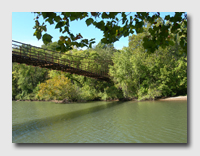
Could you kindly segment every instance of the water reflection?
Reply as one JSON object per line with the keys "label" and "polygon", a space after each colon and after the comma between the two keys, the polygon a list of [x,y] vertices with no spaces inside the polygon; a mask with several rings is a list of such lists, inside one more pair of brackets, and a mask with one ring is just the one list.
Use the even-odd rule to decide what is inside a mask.
{"label": "water reflection", "polygon": [[187,143],[187,102],[157,102],[159,101],[151,102],[129,102],[96,102],[80,104],[69,104],[65,105],[61,104],[45,103],[26,103],[17,104],[13,103],[13,142],[24,143],[28,142],[29,143]]}
{"label": "water reflection", "polygon": [[[93,112],[100,111],[104,109],[109,108],[120,104],[123,102],[112,102],[105,104],[91,107],[79,110],[66,113],[57,115],[55,116],[47,117],[39,119],[37,119],[33,120],[18,124],[13,125],[12,128],[12,134],[13,136],[17,135],[21,135],[25,133],[27,131],[29,132],[36,129],[54,124],[60,122],[69,120],[85,115]],[[42,107],[42,105],[37,105],[40,107],[33,107],[35,106],[34,104],[32,108],[36,108],[32,111],[34,112],[35,110],[38,114],[36,115],[43,115],[41,110],[45,108],[46,107]],[[62,104],[56,104],[59,105],[64,105]],[[68,105],[72,105],[70,104],[65,104]],[[76,103],[75,105],[77,105]]]}

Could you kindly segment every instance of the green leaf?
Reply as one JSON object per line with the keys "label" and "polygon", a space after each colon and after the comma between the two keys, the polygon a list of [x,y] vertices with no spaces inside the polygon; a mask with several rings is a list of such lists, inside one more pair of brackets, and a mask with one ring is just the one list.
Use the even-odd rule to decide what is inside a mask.
{"label": "green leaf", "polygon": [[108,42],[106,38],[102,38],[101,41],[103,43],[107,43]]}
{"label": "green leaf", "polygon": [[54,23],[52,19],[53,18],[49,18],[44,21],[49,22],[50,25]]}
{"label": "green leaf", "polygon": [[84,39],[83,41],[82,39],[82,42],[88,44],[88,39]]}
{"label": "green leaf", "polygon": [[48,17],[52,19],[56,17],[56,13],[54,12],[48,12],[47,11]]}
{"label": "green leaf", "polygon": [[174,42],[170,40],[169,43],[169,45],[174,46],[176,44]]}
{"label": "green leaf", "polygon": [[118,13],[119,12],[110,12],[109,15],[110,18],[114,19],[115,17]]}
{"label": "green leaf", "polygon": [[88,16],[88,13],[87,12],[84,12],[80,14],[82,15],[78,18],[82,19]]}
{"label": "green leaf", "polygon": [[44,19],[48,17],[47,14],[47,12],[42,12],[42,15]]}
{"label": "green leaf", "polygon": [[79,46],[78,43],[79,42],[71,42],[71,45],[75,45],[77,48]]}
{"label": "green leaf", "polygon": [[46,24],[45,26],[41,26],[41,29],[45,31],[46,32],[47,31]]}
{"label": "green leaf", "polygon": [[103,12],[102,14],[102,18],[105,19],[105,18],[109,18],[109,17],[106,12]]}
{"label": "green leaf", "polygon": [[70,16],[70,20],[73,21],[77,19],[76,17],[72,16]]}
{"label": "green leaf", "polygon": [[38,40],[41,39],[41,31],[37,29],[34,34],[34,36],[36,36]]}
{"label": "green leaf", "polygon": [[60,27],[64,26],[64,22],[58,22],[56,26],[54,27],[57,28],[62,28]]}
{"label": "green leaf", "polygon": [[90,41],[94,41],[95,39],[96,38],[92,38],[91,40],[90,38]]}
{"label": "green leaf", "polygon": [[69,28],[70,27],[66,26],[65,25],[64,30],[62,33],[69,32]]}
{"label": "green leaf", "polygon": [[61,51],[61,46],[59,44],[56,48],[56,51]]}
{"label": "green leaf", "polygon": [[103,31],[105,30],[105,28],[104,24],[105,24],[103,20],[95,24],[96,27]]}
{"label": "green leaf", "polygon": [[91,22],[92,24],[94,20],[92,18],[88,18],[86,21],[87,26],[91,25]]}
{"label": "green leaf", "polygon": [[89,48],[92,48],[92,43],[90,43],[89,46]]}
{"label": "green leaf", "polygon": [[181,47],[184,47],[184,43],[185,43],[183,38],[181,38],[180,43]]}
{"label": "green leaf", "polygon": [[170,15],[166,15],[168,16],[165,16],[165,20],[169,20],[170,19]]}
{"label": "green leaf", "polygon": [[46,45],[51,42],[52,42],[51,39],[54,38],[50,35],[46,33],[45,33],[42,38],[43,41],[45,45]]}
{"label": "green leaf", "polygon": [[53,19],[57,22],[60,22],[61,20],[60,16],[57,16]]}

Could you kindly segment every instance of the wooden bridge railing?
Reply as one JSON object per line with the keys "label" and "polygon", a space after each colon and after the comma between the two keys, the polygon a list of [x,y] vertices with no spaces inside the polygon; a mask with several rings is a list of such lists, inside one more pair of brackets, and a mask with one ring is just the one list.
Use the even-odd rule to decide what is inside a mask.
{"label": "wooden bridge railing", "polygon": [[104,77],[108,77],[108,65],[112,64],[112,61],[110,60],[100,60],[96,59],[96,60],[89,59],[85,57],[81,57],[73,55],[67,54],[62,54],[58,52],[45,49],[37,47],[27,44],[12,40],[12,53],[16,55],[18,55],[22,57],[26,57],[30,59],[35,59],[45,61],[45,62],[56,63],[60,65],[66,65],[68,66],[76,69],[85,71],[100,75]]}

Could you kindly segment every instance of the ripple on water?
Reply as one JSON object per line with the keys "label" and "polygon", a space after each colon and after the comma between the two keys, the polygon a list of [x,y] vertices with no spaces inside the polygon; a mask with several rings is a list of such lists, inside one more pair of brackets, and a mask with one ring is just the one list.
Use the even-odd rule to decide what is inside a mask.
{"label": "ripple on water", "polygon": [[[57,104],[56,109],[56,115],[47,115],[44,118],[43,111],[48,114],[47,112],[52,112],[54,108],[52,108],[46,105],[42,106],[37,104],[33,106],[35,113],[31,112],[34,116],[32,120],[27,120],[21,123],[13,125],[13,142],[42,143],[178,143],[187,142],[187,104],[173,103],[141,102],[143,103],[129,102],[122,103],[104,104],[98,103],[96,106],[95,103],[87,104],[84,109],[84,105],[77,104],[77,108],[79,105],[83,108],[73,110],[75,107],[71,105],[62,105],[59,111],[59,107]],[[17,112],[13,112],[13,117],[18,115],[18,119],[29,114],[28,112],[23,112],[20,108],[16,108],[12,111],[21,111]],[[19,112],[22,113],[20,117],[19,116]],[[42,118],[39,118],[40,114]]]}

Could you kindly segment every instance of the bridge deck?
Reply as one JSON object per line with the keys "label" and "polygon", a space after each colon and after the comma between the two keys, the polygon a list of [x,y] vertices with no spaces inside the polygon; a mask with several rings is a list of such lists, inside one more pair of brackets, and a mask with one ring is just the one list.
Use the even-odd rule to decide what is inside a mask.
{"label": "bridge deck", "polygon": [[[55,52],[40,48],[32,46],[22,43],[16,41],[12,41],[12,62],[23,63],[34,66],[39,66],[39,67],[62,71],[85,76],[105,81],[110,81],[110,79],[108,73],[108,66],[107,66],[103,68],[103,62],[98,69],[93,67],[94,65],[94,61],[93,59],[91,64],[91,62],[87,62],[80,64],[80,61],[72,61],[68,59],[60,59],[65,55],[66,57],[66,54],[62,54],[62,55],[57,52]],[[77,56],[70,55],[70,57],[76,57],[77,59]],[[45,51],[41,53],[41,49]],[[39,51],[36,49],[40,49]],[[79,58],[82,59],[83,61],[83,58]]]}

